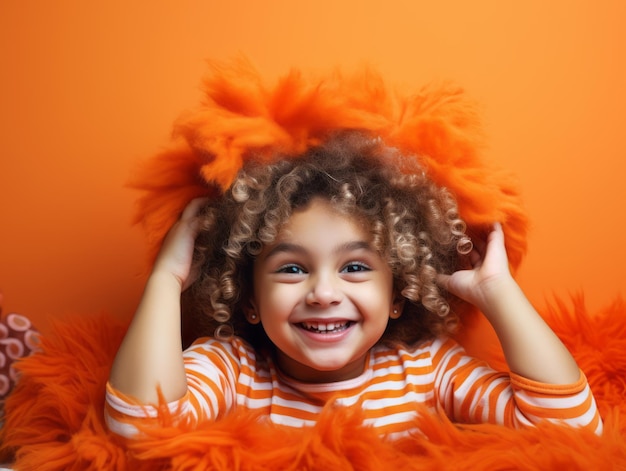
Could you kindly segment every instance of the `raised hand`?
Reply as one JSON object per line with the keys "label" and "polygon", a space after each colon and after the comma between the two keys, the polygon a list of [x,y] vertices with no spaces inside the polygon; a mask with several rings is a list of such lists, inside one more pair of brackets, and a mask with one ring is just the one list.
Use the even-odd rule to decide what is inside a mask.
{"label": "raised hand", "polygon": [[458,271],[450,275],[440,274],[437,281],[444,289],[481,309],[485,309],[492,300],[493,296],[497,295],[499,289],[503,283],[514,282],[510,273],[504,239],[504,234],[500,223],[494,223],[486,241],[475,241],[475,247],[469,255],[472,268]]}
{"label": "raised hand", "polygon": [[179,219],[172,227],[165,238],[162,246],[153,268],[153,273],[158,272],[163,272],[172,274],[179,282],[182,290],[186,289],[195,279],[195,274],[191,273],[194,245],[199,229],[199,222],[197,215],[200,209],[206,202],[206,198],[198,198],[193,200],[186,206]]}
{"label": "raised hand", "polygon": [[503,348],[510,370],[527,378],[546,383],[561,384],[570,384],[579,380],[579,369],[571,355],[530,303],[510,273],[501,224],[495,223],[484,244],[478,241],[477,247],[470,255],[471,269],[458,271],[450,275],[442,275],[437,279],[441,286],[462,299],[473,304],[483,312],[493,327]]}

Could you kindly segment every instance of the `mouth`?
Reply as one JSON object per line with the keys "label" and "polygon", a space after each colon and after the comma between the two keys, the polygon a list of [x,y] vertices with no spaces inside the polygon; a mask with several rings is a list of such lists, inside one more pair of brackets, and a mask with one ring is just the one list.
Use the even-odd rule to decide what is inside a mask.
{"label": "mouth", "polygon": [[346,330],[352,326],[356,322],[350,321],[340,321],[338,322],[330,322],[326,323],[322,322],[303,322],[298,324],[299,327],[307,331],[318,334],[332,334],[341,332]]}

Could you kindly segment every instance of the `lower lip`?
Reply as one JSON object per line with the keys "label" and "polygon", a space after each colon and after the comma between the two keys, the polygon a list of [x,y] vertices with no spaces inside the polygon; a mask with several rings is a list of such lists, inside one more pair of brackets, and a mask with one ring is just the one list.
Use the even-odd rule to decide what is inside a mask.
{"label": "lower lip", "polygon": [[352,323],[346,328],[337,332],[327,333],[319,333],[308,330],[301,327],[296,325],[296,327],[305,337],[320,343],[327,343],[338,342],[344,340],[350,333],[353,328],[356,324]]}

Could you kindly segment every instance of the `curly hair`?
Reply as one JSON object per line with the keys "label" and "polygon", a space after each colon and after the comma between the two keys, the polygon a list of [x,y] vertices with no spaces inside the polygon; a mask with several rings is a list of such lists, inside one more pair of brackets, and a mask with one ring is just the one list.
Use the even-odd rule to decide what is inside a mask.
{"label": "curly hair", "polygon": [[436,284],[438,273],[451,273],[460,266],[460,255],[470,252],[472,244],[465,232],[466,226],[459,216],[455,200],[449,191],[434,184],[420,166],[417,158],[403,156],[396,150],[367,135],[355,132],[347,132],[335,136],[299,156],[288,156],[268,165],[261,156],[249,158],[228,191],[207,204],[201,215],[202,229],[196,242],[195,263],[201,274],[183,297],[183,330],[187,343],[198,336],[211,335],[223,338],[238,335],[257,347],[269,342],[260,325],[250,325],[245,318],[244,311],[252,295],[252,269],[255,258],[264,246],[273,242],[292,213],[317,197],[328,199],[341,214],[364,221],[369,229],[373,246],[388,263],[392,271],[395,291],[406,299],[402,315],[397,319],[391,319],[381,341],[388,343],[401,342],[407,344],[454,330],[459,318],[450,306],[451,297]]}

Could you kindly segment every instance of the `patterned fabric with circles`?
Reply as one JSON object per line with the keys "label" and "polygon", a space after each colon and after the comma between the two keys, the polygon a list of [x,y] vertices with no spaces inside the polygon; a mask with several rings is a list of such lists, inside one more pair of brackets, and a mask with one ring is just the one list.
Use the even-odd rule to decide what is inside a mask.
{"label": "patterned fabric with circles", "polygon": [[14,366],[15,361],[23,357],[27,356],[38,348],[39,340],[39,334],[33,324],[26,316],[15,313],[11,313],[5,316],[0,316],[0,401],[3,401],[11,391],[17,379],[17,372]]}

